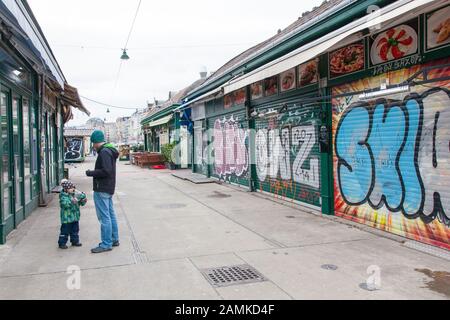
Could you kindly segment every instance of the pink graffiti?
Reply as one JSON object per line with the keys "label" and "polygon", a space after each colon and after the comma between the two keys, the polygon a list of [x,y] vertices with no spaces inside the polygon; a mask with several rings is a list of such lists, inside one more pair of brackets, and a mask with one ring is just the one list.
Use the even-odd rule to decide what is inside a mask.
{"label": "pink graffiti", "polygon": [[248,134],[246,129],[239,127],[239,119],[234,119],[233,116],[229,119],[216,120],[214,126],[214,143],[215,157],[214,161],[216,174],[221,177],[233,176],[241,177],[247,173],[249,164],[249,158],[246,143]]}

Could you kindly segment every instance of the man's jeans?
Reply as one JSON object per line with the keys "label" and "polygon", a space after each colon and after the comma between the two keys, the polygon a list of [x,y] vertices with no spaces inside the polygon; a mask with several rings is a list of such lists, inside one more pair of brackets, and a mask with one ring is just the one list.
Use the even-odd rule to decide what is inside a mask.
{"label": "man's jeans", "polygon": [[119,241],[119,235],[116,215],[114,209],[112,195],[105,193],[94,192],[94,200],[98,219],[101,225],[101,242],[100,247],[107,249],[112,248],[113,242]]}

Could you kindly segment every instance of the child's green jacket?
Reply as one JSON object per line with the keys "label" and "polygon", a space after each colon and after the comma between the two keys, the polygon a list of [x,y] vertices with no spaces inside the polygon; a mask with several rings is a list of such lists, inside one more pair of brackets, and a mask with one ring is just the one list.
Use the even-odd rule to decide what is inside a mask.
{"label": "child's green jacket", "polygon": [[73,203],[72,200],[75,196],[62,191],[60,194],[60,204],[61,212],[60,210],[61,222],[63,224],[67,224],[80,221],[80,206],[84,206],[87,202],[87,198],[84,193],[77,197],[78,201],[77,203]]}

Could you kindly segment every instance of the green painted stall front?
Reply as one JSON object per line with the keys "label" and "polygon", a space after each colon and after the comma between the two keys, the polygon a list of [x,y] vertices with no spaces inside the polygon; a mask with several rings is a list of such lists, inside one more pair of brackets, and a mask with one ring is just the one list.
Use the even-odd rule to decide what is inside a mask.
{"label": "green painted stall front", "polygon": [[265,117],[257,117],[255,123],[255,143],[256,173],[255,186],[257,191],[270,193],[279,198],[292,200],[320,208],[321,200],[320,152],[318,138],[320,123],[320,112],[321,108],[319,104],[302,105],[301,100],[281,102],[289,107],[289,111],[270,116],[270,110],[280,105],[280,101],[257,109],[260,114],[269,114]]}

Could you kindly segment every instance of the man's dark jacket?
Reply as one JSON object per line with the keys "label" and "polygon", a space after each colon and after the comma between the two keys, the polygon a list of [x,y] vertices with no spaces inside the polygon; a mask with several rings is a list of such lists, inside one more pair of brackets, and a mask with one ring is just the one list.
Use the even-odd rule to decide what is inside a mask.
{"label": "man's dark jacket", "polygon": [[116,179],[116,162],[120,153],[110,144],[106,144],[98,150],[98,154],[95,166],[95,170],[86,172],[87,176],[93,177],[93,188],[94,192],[98,192],[107,193],[112,195],[115,193]]}

